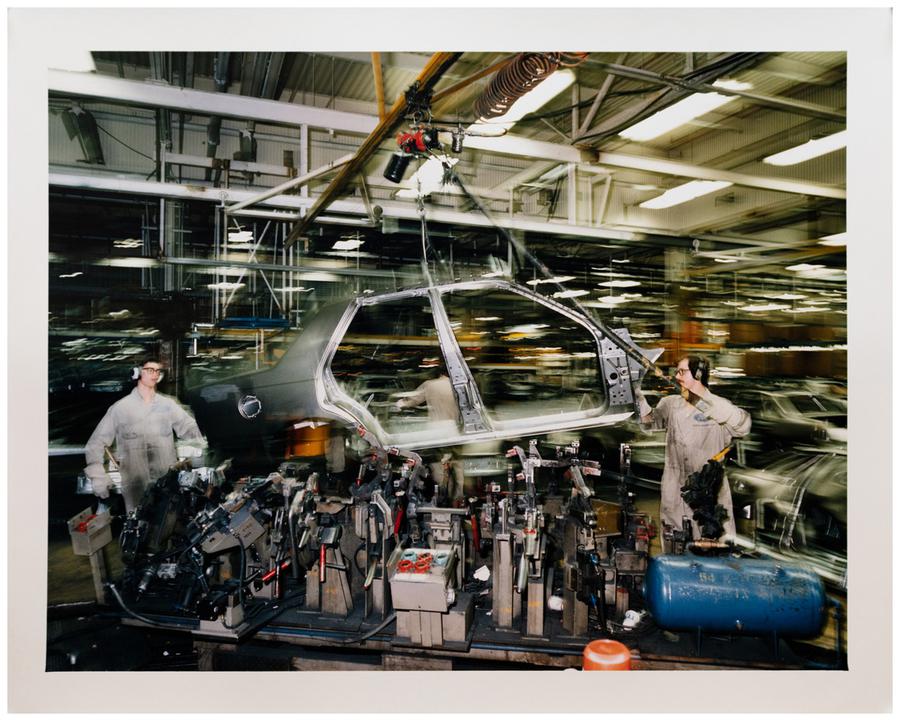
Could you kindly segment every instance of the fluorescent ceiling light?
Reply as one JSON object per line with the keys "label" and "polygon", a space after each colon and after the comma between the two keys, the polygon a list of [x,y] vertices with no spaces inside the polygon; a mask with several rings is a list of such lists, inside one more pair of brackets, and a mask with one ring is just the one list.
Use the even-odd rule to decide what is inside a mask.
{"label": "fluorescent ceiling light", "polygon": [[819,244],[826,246],[846,246],[846,239],[847,233],[845,232],[822,237],[819,241]]}
{"label": "fluorescent ceiling light", "polygon": [[57,277],[62,278],[72,278],[77,277],[83,275],[83,272],[79,271],[68,274],[61,274]]}
{"label": "fluorescent ceiling light", "polygon": [[819,264],[810,264],[802,263],[799,264],[788,266],[785,269],[790,271],[801,272],[821,269],[826,266]]}
{"label": "fluorescent ceiling light", "polygon": [[803,294],[791,293],[782,293],[782,294],[766,296],[768,298],[774,300],[800,300],[806,298],[807,296]]}
{"label": "fluorescent ceiling light", "polygon": [[494,321],[501,320],[501,318],[497,316],[484,316],[480,317],[475,317],[475,320],[480,321]]}
{"label": "fluorescent ceiling light", "polygon": [[227,233],[226,246],[228,250],[247,249],[251,249],[255,247],[252,231],[231,231]]}
{"label": "fluorescent ceiling light", "polygon": [[445,163],[452,167],[460,159],[447,156],[430,157],[408,180],[403,182],[404,188],[396,192],[396,198],[412,198],[423,197],[440,190],[444,183],[445,172],[444,167]]}
{"label": "fluorescent ceiling light", "polygon": [[[724,95],[714,92],[696,93],[628,128],[619,133],[620,137],[635,141],[647,141],[671,131],[736,99],[736,96]],[[726,80],[718,80],[712,85],[726,89],[740,91],[752,88],[752,84]]]}
{"label": "fluorescent ceiling light", "polygon": [[279,292],[302,292],[304,293],[313,291],[315,289],[299,286],[301,287],[287,287],[273,288],[274,291]]}
{"label": "fluorescent ceiling light", "polygon": [[574,73],[570,70],[559,70],[542,81],[531,90],[515,101],[503,115],[489,119],[481,119],[467,128],[467,132],[482,134],[488,129],[496,129],[499,134],[510,129],[517,122],[527,115],[536,111],[571,85],[575,79]]}
{"label": "fluorescent ceiling light", "polygon": [[[624,264],[632,262],[628,259],[612,259],[612,263]],[[647,186],[646,190],[647,189],[650,190],[657,189],[657,187],[655,186]]]}
{"label": "fluorescent ceiling light", "polygon": [[118,240],[114,241],[113,245],[115,248],[128,249],[132,249],[142,247],[143,241],[131,238],[126,239]]}
{"label": "fluorescent ceiling light", "polygon": [[846,281],[847,276],[844,270],[837,268],[833,268],[820,267],[799,272],[799,277],[803,278],[818,279],[828,281]]}
{"label": "fluorescent ceiling light", "polygon": [[360,239],[343,239],[335,242],[331,249],[336,250],[354,250],[363,245],[365,241]]}
{"label": "fluorescent ceiling light", "polygon": [[619,287],[623,288],[640,286],[642,284],[638,281],[634,280],[611,280],[598,283],[599,286],[610,287]]}
{"label": "fluorescent ceiling light", "polygon": [[211,284],[207,284],[207,289],[235,290],[243,287],[246,285],[243,283],[229,282],[220,282]]}
{"label": "fluorescent ceiling light", "polygon": [[379,256],[375,254],[357,250],[352,251],[323,251],[320,255],[332,257],[337,257],[358,259],[365,258],[378,258]]}
{"label": "fluorescent ceiling light", "polygon": [[763,162],[770,165],[783,166],[794,165],[837,150],[846,147],[846,131],[842,131],[820,139],[809,141],[801,145],[779,153],[763,158]]}
{"label": "fluorescent ceiling light", "polygon": [[251,231],[230,231],[227,235],[227,241],[229,244],[234,243],[249,243],[253,241],[253,235]]}
{"label": "fluorescent ceiling light", "polygon": [[733,183],[726,181],[713,181],[695,180],[679,186],[672,188],[661,195],[640,203],[640,207],[648,209],[663,209],[689,201],[701,196],[729,187]]}
{"label": "fluorescent ceiling light", "polygon": [[527,281],[527,285],[531,285],[534,286],[545,283],[563,283],[574,279],[576,277],[568,275],[566,276],[554,276],[550,278],[544,279],[535,279]]}
{"label": "fluorescent ceiling light", "polygon": [[831,310],[826,306],[807,306],[805,307],[785,309],[785,312],[794,313],[824,312]]}
{"label": "fluorescent ceiling light", "polygon": [[511,327],[506,329],[504,332],[508,334],[530,334],[549,327],[547,324],[525,324]]}
{"label": "fluorescent ceiling light", "polygon": [[589,294],[589,291],[585,290],[567,290],[553,293],[553,298],[571,298],[578,297]]}
{"label": "fluorescent ceiling light", "polygon": [[341,280],[340,276],[327,272],[307,272],[295,275],[302,280],[312,281],[333,282]]}
{"label": "fluorescent ceiling light", "polygon": [[741,310],[753,312],[759,312],[780,310],[784,310],[790,307],[782,304],[761,304],[759,305],[749,305],[741,306]]}
{"label": "fluorescent ceiling light", "polygon": [[719,257],[714,258],[714,262],[721,263],[734,263],[738,262],[738,259],[733,258]]}
{"label": "fluorescent ceiling light", "polygon": [[210,272],[214,274],[229,276],[240,276],[245,274],[246,270],[236,267],[224,266],[220,266],[212,269]]}
{"label": "fluorescent ceiling light", "polygon": [[159,267],[160,263],[157,259],[153,258],[137,257],[132,258],[114,258],[104,262],[101,264],[111,267],[149,268]]}

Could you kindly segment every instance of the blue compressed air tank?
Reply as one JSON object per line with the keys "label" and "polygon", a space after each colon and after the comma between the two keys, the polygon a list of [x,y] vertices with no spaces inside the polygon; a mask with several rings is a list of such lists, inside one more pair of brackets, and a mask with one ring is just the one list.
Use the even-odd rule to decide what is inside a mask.
{"label": "blue compressed air tank", "polygon": [[764,560],[733,558],[710,558],[688,555],[663,555],[651,559],[644,581],[644,599],[647,607],[659,627],[676,630],[700,630],[708,632],[741,632],[753,634],[777,634],[783,636],[807,637],[818,635],[825,619],[826,597],[822,581],[816,574],[805,568]]}

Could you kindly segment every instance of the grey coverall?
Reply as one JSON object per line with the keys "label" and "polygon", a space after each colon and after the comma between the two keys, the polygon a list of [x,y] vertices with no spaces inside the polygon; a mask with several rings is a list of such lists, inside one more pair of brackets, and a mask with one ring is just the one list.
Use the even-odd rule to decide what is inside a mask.
{"label": "grey coverall", "polygon": [[[459,427],[460,419],[460,412],[452,385],[448,377],[442,374],[437,378],[424,381],[408,396],[397,402],[397,408],[417,407],[423,403],[427,405],[428,418],[432,421],[442,421],[453,420]],[[444,462],[429,463],[434,479],[442,486],[447,487],[448,497],[453,500],[462,499],[464,491],[464,476],[461,462],[454,457],[459,453],[457,447],[448,447],[443,449],[442,455],[451,457],[448,462],[451,477],[446,478]]]}
{"label": "grey coverall", "polygon": [[122,492],[127,513],[139,505],[144,492],[151,482],[166,474],[177,458],[173,432],[179,439],[205,444],[196,421],[174,398],[156,392],[150,403],[145,402],[136,386],[130,394],[111,406],[89,439],[85,450],[86,462],[85,474],[91,480],[95,493],[109,485],[110,480],[103,465],[105,449],[116,443],[114,457],[118,461],[122,479]]}
{"label": "grey coverall", "polygon": [[[681,489],[690,474],[697,472],[716,454],[730,444],[733,438],[744,437],[751,429],[751,416],[724,398],[714,395],[707,389],[695,407],[680,395],[671,395],[662,398],[654,409],[641,397],[641,417],[652,416],[652,427],[666,429],[665,460],[661,486],[660,522],[681,530],[683,517],[693,518],[693,510],[681,498]],[[717,500],[727,511],[729,517],[724,522],[724,535],[734,535],[736,531],[734,521],[732,500],[727,478],[724,478]],[[694,538],[699,538],[699,528],[693,520]]]}
{"label": "grey coverall", "polygon": [[429,420],[440,421],[451,420],[459,424],[460,414],[459,409],[452,385],[448,377],[443,375],[437,378],[424,381],[408,396],[397,401],[397,408],[416,407],[426,403],[428,415]]}

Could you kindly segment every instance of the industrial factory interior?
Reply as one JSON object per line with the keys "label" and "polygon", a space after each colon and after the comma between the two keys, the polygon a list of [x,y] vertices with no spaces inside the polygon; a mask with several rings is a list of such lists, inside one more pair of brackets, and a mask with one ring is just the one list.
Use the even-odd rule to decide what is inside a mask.
{"label": "industrial factory interior", "polygon": [[[849,134],[848,46],[754,51],[746,43],[674,50],[650,42],[623,49],[557,31],[543,41],[479,42],[483,49],[452,52],[456,38],[432,32],[413,50],[393,50],[384,36],[312,51],[211,36],[196,48],[115,50],[109,40],[46,72],[47,368],[46,560],[43,671],[49,677],[99,671],[331,671],[356,684],[354,671],[577,671],[574,678],[600,678],[588,671],[761,671],[846,676],[861,648],[852,606],[862,602],[847,549],[859,541],[848,511],[849,410],[860,398],[847,379],[854,325],[848,322],[848,247],[866,242],[848,221],[848,205],[868,190],[847,182],[857,130]],[[881,370],[885,360],[867,354],[853,361]]]}

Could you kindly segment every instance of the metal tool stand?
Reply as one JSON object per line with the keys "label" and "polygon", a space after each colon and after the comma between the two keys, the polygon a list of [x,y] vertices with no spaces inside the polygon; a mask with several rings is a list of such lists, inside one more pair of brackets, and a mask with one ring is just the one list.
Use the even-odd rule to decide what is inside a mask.
{"label": "metal tool stand", "polygon": [[90,562],[96,600],[100,604],[106,604],[105,591],[105,584],[107,580],[107,569],[102,549],[112,541],[109,513],[103,513],[93,515],[90,507],[68,520],[68,527],[75,555],[88,556]]}
{"label": "metal tool stand", "polygon": [[348,572],[349,570],[340,547],[340,534],[335,533],[340,527],[320,528],[320,559],[306,577],[306,607],[311,608],[313,603],[321,613],[343,617],[347,617],[354,610]]}
{"label": "metal tool stand", "polygon": [[391,609],[390,589],[387,580],[387,562],[390,551],[389,544],[393,531],[393,518],[392,511],[380,492],[376,491],[367,507],[358,511],[360,520],[364,528],[366,547],[366,563],[368,568],[370,564],[375,563],[374,576],[364,592],[364,617],[367,619],[372,610],[379,614],[382,620],[386,619]]}
{"label": "metal tool stand", "polygon": [[577,549],[583,533],[576,523],[570,521],[565,525],[564,538],[564,558],[563,627],[568,633],[574,636],[580,636],[586,634],[588,623],[588,605],[577,598],[580,575],[577,558]]}
{"label": "metal tool stand", "polygon": [[515,536],[509,527],[508,512],[508,499],[502,499],[498,505],[500,521],[494,533],[492,584],[492,617],[497,628],[512,629],[517,626],[521,613],[521,595],[515,591]]}

